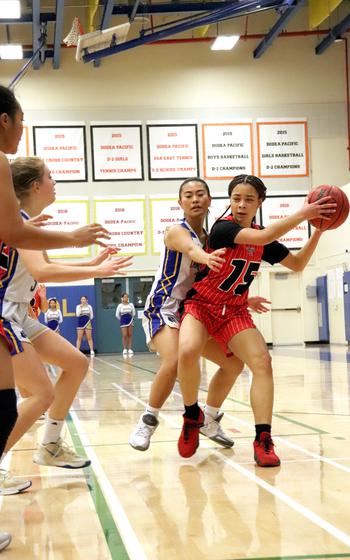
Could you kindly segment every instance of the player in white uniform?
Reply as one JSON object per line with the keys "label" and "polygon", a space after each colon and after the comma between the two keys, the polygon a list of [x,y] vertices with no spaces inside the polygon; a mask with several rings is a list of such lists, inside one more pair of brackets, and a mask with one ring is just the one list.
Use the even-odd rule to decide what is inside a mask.
{"label": "player in white uniform", "polygon": [[[88,368],[88,360],[66,340],[34,319],[28,316],[28,305],[33,296],[37,281],[42,282],[62,282],[114,275],[130,263],[130,258],[111,259],[108,248],[92,262],[75,265],[51,262],[45,252],[24,250],[19,251],[11,249],[9,255],[10,267],[2,307],[5,330],[14,347],[14,356],[13,363],[16,383],[30,395],[19,405],[19,416],[6,444],[6,451],[12,447],[42,413],[49,408],[43,441],[33,458],[37,464],[70,468],[80,468],[90,464],[87,460],[65,446],[60,436],[65,418]],[[55,200],[54,182],[46,165],[38,158],[19,158],[10,165],[16,194],[19,200],[23,217],[35,216]],[[48,378],[42,361],[58,366],[62,371],[54,387]]]}
{"label": "player in white uniform", "polygon": [[117,306],[116,311],[116,317],[119,321],[122,335],[123,353],[123,357],[132,356],[133,354],[132,346],[133,320],[136,314],[134,304],[129,301],[129,296],[127,293],[123,293],[121,299],[121,303]]}
{"label": "player in white uniform", "polygon": [[[150,444],[150,438],[159,424],[158,417],[161,408],[172,391],[177,374],[178,336],[180,320],[180,307],[187,293],[192,286],[199,264],[203,264],[214,270],[219,270],[223,261],[224,251],[215,251],[209,254],[202,249],[207,236],[203,228],[204,220],[211,202],[209,188],[203,179],[193,178],[183,182],[179,191],[179,203],[184,211],[184,218],[179,225],[175,225],[166,231],[164,239],[164,247],[159,268],[145,305],[143,324],[149,348],[160,353],[161,365],[152,384],[149,402],[137,425],[129,438],[130,445],[138,450],[147,450]],[[226,447],[232,447],[233,441],[223,431],[220,425],[222,414],[219,409],[243,367],[242,362],[233,356],[227,357],[216,342],[211,338],[205,349],[204,356],[218,365],[219,369],[213,377],[209,386],[206,408],[205,426],[201,429],[203,434]],[[255,297],[254,307],[258,310],[264,299]]]}
{"label": "player in white uniform", "polygon": [[48,302],[49,307],[45,314],[45,322],[49,328],[55,332],[60,333],[60,325],[63,321],[62,313],[58,306],[57,300],[54,298],[50,298]]}
{"label": "player in white uniform", "polygon": [[93,308],[88,302],[87,296],[82,296],[80,302],[76,307],[76,314],[78,322],[77,325],[77,337],[76,346],[79,351],[84,336],[85,334],[90,350],[90,355],[94,357],[94,352],[92,334],[92,321],[94,317]]}

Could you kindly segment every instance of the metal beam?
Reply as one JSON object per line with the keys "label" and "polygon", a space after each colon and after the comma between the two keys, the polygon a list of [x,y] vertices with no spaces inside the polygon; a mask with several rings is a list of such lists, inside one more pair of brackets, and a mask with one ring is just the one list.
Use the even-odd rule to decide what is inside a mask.
{"label": "metal beam", "polygon": [[129,18],[130,22],[133,22],[135,17],[141,0],[135,0],[135,1],[131,14]]}
{"label": "metal beam", "polygon": [[[32,17],[33,25],[32,29],[33,39],[32,44],[33,42],[33,52],[37,51],[40,46],[41,31],[40,12],[40,0],[32,0]],[[33,67],[36,71],[41,67],[40,52],[35,57],[33,63]]]}
{"label": "metal beam", "polygon": [[54,35],[54,45],[53,68],[57,70],[60,66],[61,52],[61,43],[63,27],[64,7],[64,0],[56,0],[56,19]]}
{"label": "metal beam", "polygon": [[253,58],[260,58],[273,42],[276,37],[280,34],[286,25],[294,16],[302,5],[302,0],[289,0],[289,4],[281,16],[266,35],[256,48],[253,53]]}
{"label": "metal beam", "polygon": [[145,44],[150,43],[175,34],[183,32],[190,29],[217,22],[229,17],[234,17],[246,14],[252,13],[258,10],[257,6],[259,5],[259,9],[267,9],[281,7],[281,0],[245,0],[238,3],[231,3],[227,6],[211,12],[195,17],[176,25],[176,24],[160,31],[143,35],[136,39],[132,40],[97,51],[83,56],[83,61],[88,62],[95,60]]}
{"label": "metal beam", "polygon": [[[100,30],[106,29],[108,27],[113,14],[114,2],[114,0],[105,0],[104,8],[103,13],[101,20],[100,26]],[[93,65],[98,68],[101,64],[101,60],[94,60]]]}
{"label": "metal beam", "polygon": [[[142,3],[139,10],[139,15],[148,15],[160,13],[170,13],[193,12],[207,12],[225,7],[231,7],[235,4],[233,2],[224,0],[225,1],[195,2],[172,2],[152,4],[148,4]],[[124,4],[118,4],[114,6],[113,15],[126,15],[131,16],[134,7]],[[256,2],[257,6],[262,3]],[[281,1],[277,4],[281,4],[282,0]]]}
{"label": "metal beam", "polygon": [[332,28],[327,36],[316,46],[315,50],[315,54],[318,55],[322,54],[335,40],[341,38],[342,34],[345,33],[350,25],[350,11],[347,16],[340,22],[336,26]]}

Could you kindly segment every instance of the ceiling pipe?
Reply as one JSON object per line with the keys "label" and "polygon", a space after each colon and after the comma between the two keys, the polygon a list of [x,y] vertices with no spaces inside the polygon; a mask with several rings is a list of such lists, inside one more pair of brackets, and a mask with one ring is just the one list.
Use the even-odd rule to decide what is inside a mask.
{"label": "ceiling pipe", "polygon": [[252,1],[247,0],[239,3],[239,6],[236,3],[203,15],[189,21],[182,22],[181,24],[175,25],[154,33],[144,34],[138,38],[91,53],[84,54],[82,58],[85,63],[121,52],[149,43],[159,40],[184,31],[208,24],[215,23],[223,19],[257,11],[257,6],[262,9],[267,9],[279,7],[282,5],[281,1],[269,0]]}

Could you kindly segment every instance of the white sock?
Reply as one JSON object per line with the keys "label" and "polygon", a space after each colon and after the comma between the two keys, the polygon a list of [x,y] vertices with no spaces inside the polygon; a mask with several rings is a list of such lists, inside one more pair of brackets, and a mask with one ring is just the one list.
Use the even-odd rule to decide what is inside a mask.
{"label": "white sock", "polygon": [[64,422],[64,420],[55,420],[47,417],[45,421],[45,429],[44,436],[42,442],[43,446],[49,443],[56,443],[60,436]]}
{"label": "white sock", "polygon": [[158,419],[159,414],[160,410],[159,408],[155,408],[147,404],[145,412],[146,415],[148,413],[153,415],[154,416]]}
{"label": "white sock", "polygon": [[206,404],[204,409],[205,415],[208,415],[212,417],[212,418],[216,418],[217,415],[220,409],[221,408],[212,407]]}

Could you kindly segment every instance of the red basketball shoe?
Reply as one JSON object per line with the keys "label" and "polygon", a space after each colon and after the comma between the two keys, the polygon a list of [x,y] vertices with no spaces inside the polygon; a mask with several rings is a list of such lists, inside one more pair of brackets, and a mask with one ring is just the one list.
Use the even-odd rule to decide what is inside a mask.
{"label": "red basketball shoe", "polygon": [[254,449],[254,458],[257,464],[262,467],[274,467],[280,465],[280,461],[279,457],[275,454],[274,449],[274,444],[272,439],[270,433],[266,432],[262,432],[259,441],[254,441],[253,445]]}
{"label": "red basketball shoe", "polygon": [[200,429],[204,424],[204,413],[200,410],[199,418],[195,420],[183,416],[183,426],[182,431],[180,437],[178,441],[178,450],[180,455],[185,458],[188,458],[194,455],[199,445],[199,433]]}

